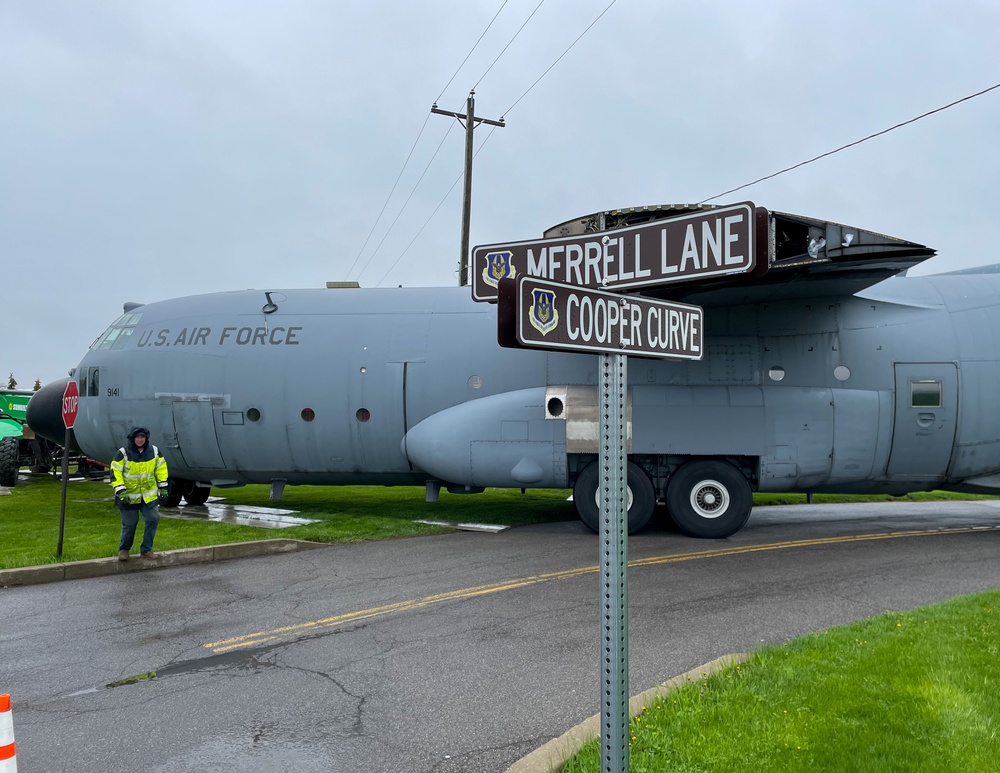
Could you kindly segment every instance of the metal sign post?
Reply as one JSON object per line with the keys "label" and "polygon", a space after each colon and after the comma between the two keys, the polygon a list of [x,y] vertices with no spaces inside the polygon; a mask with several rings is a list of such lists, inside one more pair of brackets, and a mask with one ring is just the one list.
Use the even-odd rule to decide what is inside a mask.
{"label": "metal sign post", "polygon": [[62,467],[61,466],[62,480],[59,528],[56,556],[61,558],[64,535],[65,509],[68,479],[68,455],[72,437],[72,430],[78,415],[79,407],[79,391],[76,381],[71,380],[67,384],[63,394],[61,409],[62,416],[65,428],[65,440],[63,448]]}
{"label": "metal sign post", "polygon": [[56,556],[60,558],[62,554],[64,535],[65,512],[68,477],[68,456],[72,430],[68,427],[65,432],[65,441],[63,449],[61,472],[62,477],[59,525],[58,538]]}
{"label": "metal sign post", "polygon": [[628,523],[627,449],[627,355],[682,360],[700,360],[703,356],[703,310],[696,306],[587,289],[522,275],[519,279],[498,282],[497,336],[500,345],[599,353],[599,461],[601,652],[601,711],[602,773],[626,773],[629,767],[628,732],[627,551]]}
{"label": "metal sign post", "polygon": [[626,354],[600,354],[599,400],[600,436],[600,519],[601,657],[601,773],[627,773],[629,766],[628,721],[627,522],[626,430],[627,360]]}
{"label": "metal sign post", "polygon": [[[698,306],[609,292],[607,288],[643,286],[657,273],[656,284],[755,271],[755,220],[767,214],[748,203],[617,232],[604,232],[605,220],[601,216],[597,234],[577,241],[562,239],[476,248],[476,277],[481,275],[487,289],[478,294],[479,281],[473,281],[473,300],[497,300],[497,341],[502,346],[599,353],[599,459],[601,654],[601,773],[627,773],[629,767],[627,549],[628,527],[627,444],[627,355],[678,360],[701,360],[704,355],[703,337],[704,311]],[[574,270],[555,282],[552,275],[564,256]],[[699,244],[715,256],[709,260],[698,259]],[[660,261],[656,266],[642,262],[653,252]],[[617,260],[616,278],[613,282],[609,271]],[[588,281],[595,281],[605,289],[588,288]],[[649,249],[653,235],[660,249]]]}

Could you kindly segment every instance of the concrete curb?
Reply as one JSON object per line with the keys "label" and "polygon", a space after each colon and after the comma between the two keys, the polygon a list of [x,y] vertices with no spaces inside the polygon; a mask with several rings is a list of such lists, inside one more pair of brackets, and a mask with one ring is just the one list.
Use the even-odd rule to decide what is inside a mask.
{"label": "concrete curb", "polygon": [[158,558],[152,561],[144,561],[134,554],[128,562],[121,562],[115,557],[11,569],[0,570],[0,587],[18,586],[120,574],[169,567],[291,552],[327,547],[326,543],[319,543],[289,539],[264,540],[158,552]]}
{"label": "concrete curb", "polygon": [[[595,714],[562,735],[550,741],[529,754],[507,769],[506,773],[560,773],[568,760],[577,753],[584,743],[600,735],[600,714]],[[723,656],[671,679],[630,698],[629,703],[629,715],[634,718],[657,697],[685,684],[697,681],[717,671],[746,661],[749,655],[740,653]]]}

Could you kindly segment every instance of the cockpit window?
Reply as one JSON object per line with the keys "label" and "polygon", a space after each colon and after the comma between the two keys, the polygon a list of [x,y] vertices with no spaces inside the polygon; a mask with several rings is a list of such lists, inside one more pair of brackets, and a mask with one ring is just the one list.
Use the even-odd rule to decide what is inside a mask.
{"label": "cockpit window", "polygon": [[94,342],[90,349],[123,349],[133,333],[141,317],[141,313],[126,313],[113,322],[111,326]]}

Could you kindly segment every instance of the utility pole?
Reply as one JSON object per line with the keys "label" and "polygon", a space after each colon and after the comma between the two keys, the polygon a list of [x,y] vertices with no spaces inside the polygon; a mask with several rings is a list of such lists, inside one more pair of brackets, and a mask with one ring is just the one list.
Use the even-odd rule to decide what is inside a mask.
{"label": "utility pole", "polygon": [[505,123],[503,118],[497,121],[474,116],[474,89],[469,95],[465,114],[439,109],[435,102],[430,112],[456,118],[464,126],[466,133],[463,211],[461,245],[461,255],[459,263],[459,287],[468,284],[468,269],[471,211],[472,174],[473,152],[473,133],[476,126],[482,122],[493,126],[504,127]]}

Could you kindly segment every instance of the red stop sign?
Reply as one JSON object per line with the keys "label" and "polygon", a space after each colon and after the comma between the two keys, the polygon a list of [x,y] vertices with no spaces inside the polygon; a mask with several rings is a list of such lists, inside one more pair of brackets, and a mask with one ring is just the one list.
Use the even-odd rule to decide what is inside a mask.
{"label": "red stop sign", "polygon": [[67,384],[64,391],[62,401],[62,416],[66,429],[72,429],[75,423],[78,414],[79,406],[79,392],[76,380],[70,380]]}

